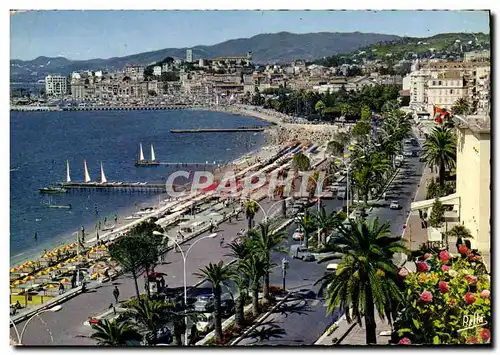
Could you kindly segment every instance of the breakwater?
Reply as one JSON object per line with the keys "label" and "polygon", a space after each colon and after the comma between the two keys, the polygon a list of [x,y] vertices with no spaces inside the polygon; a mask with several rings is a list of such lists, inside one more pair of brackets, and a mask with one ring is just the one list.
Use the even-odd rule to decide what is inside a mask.
{"label": "breakwater", "polygon": [[70,107],[48,106],[25,106],[19,105],[10,107],[10,111],[20,111],[24,112],[31,111],[37,112],[60,111],[122,111],[147,110],[180,110],[185,109],[204,108],[200,105],[196,105],[179,104],[175,105],[157,105],[135,106],[80,106]]}
{"label": "breakwater", "polygon": [[265,128],[263,127],[241,127],[239,128],[218,128],[208,129],[210,128],[205,129],[199,128],[201,129],[186,129],[172,130],[169,132],[174,133],[203,133],[224,132],[261,132],[265,130]]}

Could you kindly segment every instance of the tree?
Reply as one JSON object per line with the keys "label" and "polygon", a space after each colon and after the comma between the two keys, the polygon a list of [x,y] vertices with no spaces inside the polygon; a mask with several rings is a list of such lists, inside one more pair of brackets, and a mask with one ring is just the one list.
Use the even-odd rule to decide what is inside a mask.
{"label": "tree", "polygon": [[248,221],[248,230],[252,229],[253,225],[253,220],[260,207],[259,208],[259,204],[255,201],[251,200],[245,204],[245,214]]}
{"label": "tree", "polygon": [[351,109],[349,104],[345,103],[343,104],[341,104],[340,107],[341,113],[343,117],[347,116],[350,111],[350,109]]}
{"label": "tree", "polygon": [[101,319],[98,324],[92,324],[91,327],[94,332],[90,337],[92,339],[97,340],[97,344],[100,346],[122,346],[127,345],[127,341],[135,340],[139,341],[141,337],[137,331],[132,327],[130,323],[126,322],[118,322],[114,320]]}
{"label": "tree", "polygon": [[470,114],[471,108],[471,106],[466,97],[461,97],[454,103],[451,109],[452,114],[455,115],[465,115]]}
{"label": "tree", "polygon": [[259,313],[259,307],[258,296],[260,285],[260,279],[265,275],[266,271],[269,267],[259,254],[255,253],[251,253],[246,259],[241,262],[240,267],[243,272],[249,277],[251,286],[252,294],[252,312],[255,317],[257,317]]}
{"label": "tree", "polygon": [[344,150],[344,144],[343,146],[340,142],[333,140],[334,141],[330,141],[327,146],[327,151],[331,153],[332,155],[339,156],[343,154]]}
{"label": "tree", "polygon": [[235,321],[236,327],[240,329],[244,327],[244,308],[246,300],[248,296],[248,290],[250,286],[250,280],[249,276],[241,266],[243,262],[251,253],[251,246],[249,240],[247,238],[242,242],[234,241],[229,246],[231,251],[229,255],[237,259],[237,263],[236,267],[232,269],[231,280],[234,281],[238,289],[238,296],[235,301]]}
{"label": "tree", "polygon": [[355,222],[350,220],[347,226],[340,224],[337,228],[339,233],[333,236],[331,245],[334,249],[335,253],[321,261],[322,263],[331,260],[341,260],[335,273],[326,275],[315,283],[321,283],[320,293],[327,291],[326,299],[328,312],[333,312],[338,306],[345,314],[349,323],[354,319],[360,325],[364,316],[366,331],[366,344],[376,344],[375,308],[383,320],[386,312],[391,306],[391,300],[402,300],[402,295],[396,283],[397,277],[397,269],[391,260],[395,252],[408,252],[399,238],[390,236],[390,228],[389,223],[379,224],[378,218],[372,221]]}
{"label": "tree", "polygon": [[140,294],[137,279],[140,274],[144,271],[144,260],[145,260],[143,251],[148,247],[143,238],[132,235],[121,239],[109,246],[109,253],[111,257],[121,265],[125,272],[130,272],[134,280],[137,298],[140,299]]}
{"label": "tree", "polygon": [[306,209],[302,218],[298,220],[298,223],[302,228],[304,232],[304,244],[306,248],[308,247],[309,237],[310,233],[311,233],[317,228],[313,217],[310,213],[309,209]]}
{"label": "tree", "polygon": [[251,245],[253,250],[261,255],[264,263],[270,267],[265,269],[263,294],[265,299],[269,299],[269,276],[271,264],[271,251],[282,241],[286,238],[285,232],[284,230],[272,231],[270,230],[271,226],[269,222],[259,223],[258,229],[249,230],[248,235],[251,240]]}
{"label": "tree", "polygon": [[303,152],[299,152],[295,154],[294,155],[292,161],[292,166],[299,171],[309,171],[311,167],[309,158],[302,153]]}
{"label": "tree", "polygon": [[456,151],[457,147],[456,142],[456,138],[451,130],[441,127],[435,127],[425,142],[422,149],[422,156],[427,165],[438,167],[439,171],[439,184],[442,188],[445,183],[445,172],[447,168],[450,169],[456,166]]}
{"label": "tree", "polygon": [[457,240],[460,239],[464,240],[465,239],[471,239],[473,238],[471,233],[470,230],[463,225],[457,224],[447,232],[448,236],[451,236],[457,238]]}
{"label": "tree", "polygon": [[361,120],[369,120],[371,117],[371,110],[369,106],[365,106],[362,108],[361,115]]}
{"label": "tree", "polygon": [[324,113],[326,106],[323,101],[319,100],[316,104],[315,107],[315,111],[322,117]]}
{"label": "tree", "polygon": [[167,311],[168,305],[164,302],[153,300],[147,298],[140,302],[131,303],[129,310],[124,314],[130,319],[134,320],[135,324],[137,324],[140,330],[146,332],[145,340],[146,340],[148,344],[156,344],[158,331],[169,319]]}
{"label": "tree", "polygon": [[318,237],[318,245],[323,244],[321,245],[326,245],[326,237],[329,232],[337,225],[343,221],[339,217],[338,213],[334,211],[328,214],[323,206],[320,211],[313,216],[314,222],[320,230]]}
{"label": "tree", "polygon": [[442,204],[440,200],[436,198],[434,203],[433,204],[431,212],[429,218],[429,223],[432,227],[437,228],[441,227],[444,221],[444,216],[445,208]]}
{"label": "tree", "polygon": [[217,343],[222,341],[221,296],[222,291],[221,289],[221,285],[226,283],[231,277],[232,272],[230,268],[226,268],[222,260],[219,263],[215,264],[210,263],[206,266],[200,269],[200,272],[194,274],[203,279],[207,279],[211,282],[214,292],[214,312],[213,312],[215,324],[215,334]]}

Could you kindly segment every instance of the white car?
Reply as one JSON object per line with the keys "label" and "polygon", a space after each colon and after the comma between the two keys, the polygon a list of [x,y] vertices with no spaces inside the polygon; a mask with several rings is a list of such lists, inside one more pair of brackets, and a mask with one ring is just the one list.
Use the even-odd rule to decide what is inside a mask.
{"label": "white car", "polygon": [[297,228],[293,234],[292,237],[293,240],[298,241],[302,240],[304,235],[303,230],[301,228]]}
{"label": "white car", "polygon": [[392,201],[391,201],[390,205],[390,209],[399,209],[400,207],[399,203],[397,202],[399,201],[394,200]]}
{"label": "white car", "polygon": [[213,314],[211,313],[203,313],[199,315],[199,321],[196,323],[197,331],[203,334],[208,332],[210,328],[214,325],[214,321]]}

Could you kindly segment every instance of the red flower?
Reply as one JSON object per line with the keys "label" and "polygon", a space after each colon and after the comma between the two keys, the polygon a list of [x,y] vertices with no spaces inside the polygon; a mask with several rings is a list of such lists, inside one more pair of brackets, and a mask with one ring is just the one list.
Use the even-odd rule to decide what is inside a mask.
{"label": "red flower", "polygon": [[429,265],[425,262],[418,262],[416,263],[417,267],[417,270],[420,272],[426,272],[430,270],[430,269]]}
{"label": "red flower", "polygon": [[441,270],[444,272],[448,271],[450,268],[448,265],[442,265]]}
{"label": "red flower", "polygon": [[490,329],[486,328],[483,328],[480,333],[480,337],[486,342],[487,341],[491,338],[491,333]]}
{"label": "red flower", "polygon": [[466,280],[470,283],[468,284],[475,285],[477,282],[477,277],[472,275],[467,275],[465,276]]}
{"label": "red flower", "polygon": [[405,337],[401,339],[400,340],[398,343],[398,344],[405,345],[410,345],[411,343],[410,339],[406,337]]}
{"label": "red flower", "polygon": [[450,260],[450,256],[448,252],[445,250],[444,250],[439,253],[439,257],[441,261],[446,262]]}
{"label": "red flower", "polygon": [[426,260],[430,258],[431,256],[431,254],[429,253],[425,253],[424,256],[424,260]]}
{"label": "red flower", "polygon": [[465,254],[467,253],[469,249],[464,245],[462,245],[464,244],[460,245],[458,249],[460,254]]}
{"label": "red flower", "polygon": [[432,301],[433,297],[431,292],[429,291],[423,291],[420,296],[420,298],[424,303],[428,303]]}
{"label": "red flower", "polygon": [[439,289],[441,293],[448,293],[449,291],[448,283],[444,281],[440,281],[438,284]]}
{"label": "red flower", "polygon": [[468,338],[466,342],[469,344],[478,344],[480,343],[478,338],[476,336],[472,336]]}
{"label": "red flower", "polygon": [[476,301],[476,297],[470,292],[467,292],[463,297],[465,301],[468,305],[472,304]]}
{"label": "red flower", "polygon": [[490,291],[486,289],[484,290],[480,293],[480,297],[486,299],[487,297],[488,299],[490,295]]}

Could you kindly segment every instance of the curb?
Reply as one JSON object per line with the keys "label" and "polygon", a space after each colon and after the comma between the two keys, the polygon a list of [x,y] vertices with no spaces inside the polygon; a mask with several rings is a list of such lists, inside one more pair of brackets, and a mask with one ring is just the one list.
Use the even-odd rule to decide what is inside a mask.
{"label": "curb", "polygon": [[284,298],[275,305],[267,312],[259,317],[250,328],[243,332],[243,334],[239,336],[239,337],[229,344],[229,346],[235,346],[252,331],[258,326],[273,312],[282,304],[287,300],[289,296],[293,294],[292,292],[289,292]]}

